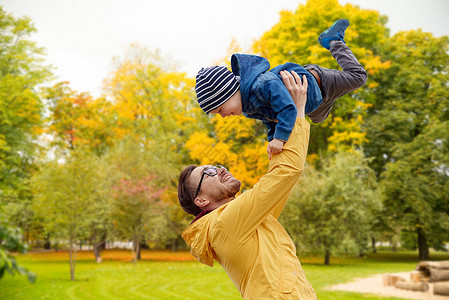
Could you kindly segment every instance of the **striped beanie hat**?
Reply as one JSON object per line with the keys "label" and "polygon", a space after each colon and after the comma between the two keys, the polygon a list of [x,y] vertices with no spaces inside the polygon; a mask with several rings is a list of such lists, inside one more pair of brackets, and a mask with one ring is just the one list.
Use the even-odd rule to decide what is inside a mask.
{"label": "striped beanie hat", "polygon": [[235,94],[239,88],[239,83],[235,75],[224,66],[212,66],[214,67],[203,68],[199,71],[196,77],[196,82],[195,89],[198,102],[202,110],[207,113],[215,109],[223,104]]}

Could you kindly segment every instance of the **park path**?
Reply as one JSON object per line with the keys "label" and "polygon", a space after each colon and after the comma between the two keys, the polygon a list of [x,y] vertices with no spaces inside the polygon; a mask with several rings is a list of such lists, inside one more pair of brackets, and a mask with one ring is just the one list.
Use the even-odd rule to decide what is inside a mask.
{"label": "park path", "polygon": [[[355,292],[364,293],[369,293],[384,296],[391,296],[408,299],[435,300],[449,300],[448,296],[433,295],[433,284],[429,282],[429,291],[425,292],[417,292],[404,290],[389,286],[383,286],[383,280],[382,278],[383,274],[379,274],[374,276],[365,278],[361,278],[349,283],[335,285],[328,288],[328,290],[338,290]],[[404,272],[402,273],[388,273],[390,274],[399,276],[409,280],[410,276],[410,272]]]}

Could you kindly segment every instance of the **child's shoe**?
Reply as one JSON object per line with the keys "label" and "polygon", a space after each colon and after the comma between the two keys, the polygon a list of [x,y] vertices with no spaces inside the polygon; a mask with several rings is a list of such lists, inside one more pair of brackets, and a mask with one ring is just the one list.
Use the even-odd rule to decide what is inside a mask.
{"label": "child's shoe", "polygon": [[349,25],[349,21],[346,19],[341,19],[337,21],[330,27],[322,33],[320,35],[318,38],[318,42],[325,48],[329,50],[330,46],[329,42],[335,40],[340,40],[344,42],[345,31],[346,29]]}

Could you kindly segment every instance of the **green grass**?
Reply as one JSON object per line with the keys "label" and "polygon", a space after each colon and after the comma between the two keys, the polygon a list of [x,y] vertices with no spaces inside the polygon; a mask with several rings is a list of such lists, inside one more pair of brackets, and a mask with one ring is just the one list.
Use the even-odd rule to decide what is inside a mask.
{"label": "green grass", "polygon": [[[168,252],[146,252],[143,256],[144,260],[136,264],[129,262],[130,253],[123,251],[107,251],[104,253],[105,261],[100,264],[95,263],[91,254],[87,252],[80,253],[76,269],[76,281],[70,281],[68,256],[65,252],[31,253],[17,258],[21,265],[36,273],[38,277],[35,284],[30,284],[24,276],[15,276],[5,275],[0,282],[0,299],[155,299],[241,299],[240,295],[222,268],[217,263],[212,269],[195,261],[187,261],[191,258],[188,253],[183,252],[173,255]],[[331,266],[323,266],[321,258],[300,258],[305,272],[320,299],[338,300],[343,299],[368,299],[399,300],[399,298],[326,290],[325,288],[331,285],[348,282],[354,279],[380,273],[413,271],[418,261],[416,253],[407,252],[395,253],[384,252],[364,258],[331,258]],[[432,259],[449,259],[449,255],[432,253]],[[157,261],[162,259],[170,261]]]}

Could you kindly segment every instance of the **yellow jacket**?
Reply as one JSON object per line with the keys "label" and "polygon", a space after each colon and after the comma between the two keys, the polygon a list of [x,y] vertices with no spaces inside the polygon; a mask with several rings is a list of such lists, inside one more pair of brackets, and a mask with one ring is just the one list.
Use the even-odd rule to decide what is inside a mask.
{"label": "yellow jacket", "polygon": [[288,141],[280,154],[273,156],[269,166],[269,170],[252,189],[245,192],[233,200],[205,215],[193,223],[181,235],[191,249],[192,255],[199,261],[212,267],[214,259],[221,264],[241,294],[244,299],[316,299],[316,295],[312,287],[306,278],[296,254],[296,250],[293,242],[288,234],[277,220],[283,208],[303,170],[307,152],[310,126],[304,118],[298,118]]}

